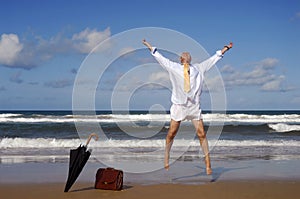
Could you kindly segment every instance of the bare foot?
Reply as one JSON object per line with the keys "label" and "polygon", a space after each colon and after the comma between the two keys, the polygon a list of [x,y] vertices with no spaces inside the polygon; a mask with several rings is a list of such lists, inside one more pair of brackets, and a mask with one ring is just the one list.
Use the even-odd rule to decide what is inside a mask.
{"label": "bare foot", "polygon": [[206,171],[207,175],[211,175],[212,173],[211,165],[210,161],[210,157],[208,153],[205,157],[205,159]]}
{"label": "bare foot", "polygon": [[168,171],[169,169],[169,164],[165,164],[164,168]]}
{"label": "bare foot", "polygon": [[207,167],[206,170],[207,175],[211,175],[212,173],[212,169],[209,167]]}

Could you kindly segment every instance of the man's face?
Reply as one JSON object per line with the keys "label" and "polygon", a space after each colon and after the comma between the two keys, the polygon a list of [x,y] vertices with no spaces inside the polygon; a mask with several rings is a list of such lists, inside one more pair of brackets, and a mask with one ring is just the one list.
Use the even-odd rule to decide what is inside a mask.
{"label": "man's face", "polygon": [[184,52],[181,54],[180,61],[182,64],[185,63],[190,63],[191,61],[191,57],[189,53],[188,52]]}
{"label": "man's face", "polygon": [[180,60],[181,61],[179,62],[184,63],[184,59],[181,55]]}

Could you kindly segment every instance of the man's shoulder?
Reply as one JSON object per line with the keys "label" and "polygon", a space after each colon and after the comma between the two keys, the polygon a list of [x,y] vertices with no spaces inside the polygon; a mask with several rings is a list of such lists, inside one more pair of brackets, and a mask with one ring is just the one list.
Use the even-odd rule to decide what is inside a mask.
{"label": "man's shoulder", "polygon": [[197,71],[200,72],[201,72],[201,67],[199,67],[199,64],[195,63],[197,64],[192,64],[191,63],[190,68],[192,68]]}

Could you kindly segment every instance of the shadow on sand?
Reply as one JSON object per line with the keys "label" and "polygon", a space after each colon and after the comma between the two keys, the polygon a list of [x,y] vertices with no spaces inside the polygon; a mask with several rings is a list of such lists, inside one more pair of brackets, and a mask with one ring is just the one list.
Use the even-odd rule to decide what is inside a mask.
{"label": "shadow on sand", "polygon": [[[90,186],[90,187],[81,188],[70,191],[68,192],[79,192],[84,191],[95,190],[94,186]],[[134,186],[123,185],[123,189],[121,190],[125,190],[130,189]],[[108,191],[112,191],[110,190],[105,190]]]}
{"label": "shadow on sand", "polygon": [[[251,167],[239,167],[231,168],[219,167],[215,167],[217,168],[213,168],[213,172],[211,176],[211,178],[208,182],[215,182],[219,180],[222,175],[228,172],[232,171],[246,169]],[[198,177],[203,176],[207,177],[205,170],[205,168],[199,166],[195,166],[201,170],[202,170],[202,172],[191,175],[184,176],[178,177],[171,179],[174,181],[179,181],[191,179]],[[208,181],[204,180],[203,182],[207,182]]]}

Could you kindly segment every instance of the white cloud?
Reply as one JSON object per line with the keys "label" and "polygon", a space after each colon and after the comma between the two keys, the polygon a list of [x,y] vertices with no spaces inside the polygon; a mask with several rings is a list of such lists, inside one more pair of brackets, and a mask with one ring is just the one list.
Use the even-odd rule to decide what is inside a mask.
{"label": "white cloud", "polygon": [[282,87],[282,85],[281,87],[282,83],[285,79],[285,77],[284,76],[280,76],[276,78],[275,78],[272,80],[268,82],[266,82],[261,86],[261,90],[266,91],[280,91]]}
{"label": "white cloud", "polygon": [[279,62],[279,60],[275,58],[267,58],[262,60],[258,62],[257,61],[257,66],[260,67],[267,69],[270,68],[274,68]]}
{"label": "white cloud", "polygon": [[[29,40],[25,39],[20,42],[19,36],[15,34],[2,34],[0,42],[0,65],[3,65],[7,67],[14,68],[20,68],[29,70],[37,66],[44,61],[50,59],[56,53],[54,49],[53,44],[58,50],[63,48],[59,46],[63,46],[66,44],[60,41],[51,39],[47,41],[39,37],[35,37],[33,40]],[[55,41],[55,46],[54,44]]]}
{"label": "white cloud", "polygon": [[[171,86],[168,73],[165,71],[158,71],[154,72],[146,69],[142,71],[138,71],[141,73],[135,73],[137,72],[128,75],[124,74],[119,74],[117,79],[112,81],[107,81],[105,86],[100,87],[101,90],[109,89],[113,89],[114,91],[131,92],[136,90],[137,89],[141,91],[156,90],[162,90],[167,89],[167,90],[171,89]],[[114,87],[108,87],[112,85],[116,86]],[[122,77],[122,79],[121,80],[118,78]]]}
{"label": "white cloud", "polygon": [[90,53],[98,44],[111,36],[110,28],[107,28],[103,31],[98,31],[95,29],[92,30],[88,28],[87,28],[79,33],[73,35],[72,39],[73,45],[76,50],[81,53]]}
{"label": "white cloud", "polygon": [[221,92],[224,87],[221,83],[222,83],[222,80],[220,76],[213,76],[215,77],[205,78],[204,82],[203,91],[206,92]]}
{"label": "white cloud", "polygon": [[169,74],[165,71],[161,71],[153,73],[149,76],[148,82],[150,83],[144,88],[152,90],[161,89],[171,89],[171,83],[169,79]]}
{"label": "white cloud", "polygon": [[[29,70],[52,58],[56,55],[63,54],[67,54],[76,52],[83,53],[90,53],[98,44],[111,36],[110,28],[107,28],[103,31],[98,31],[95,29],[92,30],[88,28],[78,33],[74,33],[72,37],[65,37],[61,32],[49,39],[45,39],[40,36],[33,36],[33,38],[27,38],[20,40],[18,34],[2,34],[0,41],[0,65],[12,68],[20,68]],[[110,47],[109,42],[107,46],[102,47],[102,50]]]}
{"label": "white cloud", "polygon": [[11,66],[15,65],[18,61],[20,53],[23,48],[23,44],[21,43],[20,43],[18,35],[14,34],[3,34],[1,35],[0,46],[0,64],[5,64],[3,65]]}
{"label": "white cloud", "polygon": [[222,73],[233,73],[234,72],[234,68],[232,66],[228,65],[224,65],[220,70]]}
{"label": "white cloud", "polygon": [[159,82],[163,84],[168,84],[169,82],[169,74],[165,71],[158,71],[160,72],[152,73],[149,77],[149,82]]}
{"label": "white cloud", "polygon": [[236,70],[231,66],[227,65],[220,69],[223,75],[223,79],[225,82],[225,86],[230,89],[236,86],[259,86],[260,91],[278,91],[282,92],[291,90],[294,88],[284,86],[285,76],[281,75],[276,75],[274,71],[279,62],[279,60],[275,58],[267,58],[255,63],[254,62],[254,67],[252,71],[245,72],[241,72]]}

